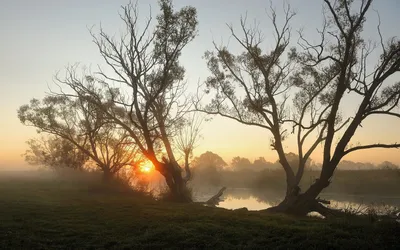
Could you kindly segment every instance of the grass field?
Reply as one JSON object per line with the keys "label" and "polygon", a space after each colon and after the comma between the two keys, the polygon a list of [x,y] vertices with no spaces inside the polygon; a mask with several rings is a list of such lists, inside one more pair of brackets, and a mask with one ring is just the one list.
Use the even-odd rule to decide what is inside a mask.
{"label": "grass field", "polygon": [[170,248],[185,249],[244,249],[397,249],[400,245],[400,223],[370,222],[364,219],[347,219],[325,220],[314,218],[304,218],[300,219],[281,215],[267,215],[259,212],[231,211],[219,208],[209,208],[194,204],[190,205],[163,203],[141,195],[128,192],[106,191],[101,185],[85,184],[82,179],[72,180],[63,180],[51,178],[35,178],[28,176],[10,176],[0,174],[0,248],[5,249],[162,249]]}

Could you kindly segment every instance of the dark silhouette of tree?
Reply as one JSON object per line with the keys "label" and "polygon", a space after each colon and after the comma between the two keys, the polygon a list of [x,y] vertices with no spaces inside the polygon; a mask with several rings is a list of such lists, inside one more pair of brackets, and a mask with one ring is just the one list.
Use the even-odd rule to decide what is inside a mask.
{"label": "dark silhouette of tree", "polygon": [[32,165],[45,167],[54,170],[59,170],[67,168],[71,169],[82,170],[85,164],[90,158],[80,150],[71,142],[62,138],[54,136],[48,136],[46,137],[42,137],[38,139],[31,139],[27,142],[29,149],[24,153],[25,161]]}
{"label": "dark silhouette of tree", "polygon": [[[275,45],[270,51],[263,50],[263,36],[258,26],[248,28],[245,17],[241,22],[242,38],[233,27],[229,26],[233,38],[243,49],[242,54],[234,55],[225,47],[215,46],[215,51],[204,53],[211,75],[206,82],[206,93],[215,94],[210,104],[206,106],[200,105],[200,101],[195,101],[196,109],[206,113],[220,115],[247,125],[261,127],[271,132],[272,138],[270,145],[278,153],[279,161],[286,173],[286,197],[278,206],[268,210],[304,215],[311,211],[317,211],[326,216],[334,213],[319,202],[318,196],[322,190],[328,186],[336,168],[343,157],[355,151],[374,148],[400,148],[400,143],[381,143],[352,146],[350,141],[356,131],[368,117],[380,115],[399,117],[398,107],[400,96],[400,82],[392,84],[386,80],[400,71],[400,40],[393,38],[384,43],[378,24],[379,46],[362,38],[362,31],[366,21],[366,14],[371,8],[372,0],[348,1],[344,0],[334,1],[324,0],[324,23],[318,31],[320,42],[314,44],[300,32],[297,48],[290,48],[292,34],[290,26],[294,13],[287,5],[282,26],[278,25],[276,12],[272,7],[270,16],[274,29]],[[307,161],[317,146],[323,144],[323,161],[320,176],[304,193],[300,192],[299,186]],[[284,141],[291,133],[295,136],[297,143],[298,166],[296,172],[285,154]],[[344,100],[347,96],[359,100],[354,113],[346,118],[341,111],[345,107]],[[370,54],[379,48],[381,54],[374,67],[370,67]]]}
{"label": "dark silhouette of tree", "polygon": [[202,123],[203,119],[195,114],[193,114],[183,121],[184,123],[179,130],[175,138],[175,144],[177,149],[183,154],[184,158],[184,166],[186,174],[183,180],[187,183],[191,178],[191,172],[188,159],[192,157],[194,148],[197,146],[196,144],[199,139],[200,135],[200,127]]}
{"label": "dark silhouette of tree", "polygon": [[[136,146],[126,131],[121,129],[115,124],[109,122],[103,114],[95,106],[81,98],[75,98],[63,93],[56,95],[48,95],[42,100],[32,99],[30,104],[21,106],[18,111],[18,116],[21,122],[25,125],[36,127],[38,132],[42,132],[54,135],[58,138],[47,143],[54,143],[61,142],[65,144],[65,147],[71,147],[79,150],[93,161],[96,167],[103,172],[104,180],[108,181],[123,167],[129,165],[135,165],[139,159]],[[53,154],[58,154],[62,152],[57,150]],[[40,146],[42,148],[50,145],[45,144]],[[50,155],[50,160],[57,155]],[[53,152],[50,148],[47,153]],[[33,143],[32,146],[38,146]]]}
{"label": "dark silhouette of tree", "polygon": [[[161,12],[157,17],[154,29],[151,15],[142,28],[138,27],[139,20],[137,7],[131,3],[122,7],[121,17],[125,30],[118,39],[109,35],[101,27],[98,34],[91,32],[94,41],[109,70],[106,72],[101,69],[91,77],[90,81],[77,79],[75,68],[69,68],[67,76],[59,81],[63,86],[69,86],[79,98],[83,98],[97,107],[111,121],[126,131],[146,158],[152,162],[156,170],[163,175],[171,193],[171,197],[176,201],[191,202],[191,195],[186,186],[187,178],[190,174],[183,175],[184,168],[179,165],[173,149],[176,147],[174,139],[185,124],[185,116],[191,105],[190,99],[185,94],[187,85],[184,79],[185,75],[185,68],[178,62],[183,50],[195,37],[197,33],[197,16],[196,9],[190,6],[175,10],[170,0],[159,0]],[[184,150],[188,153],[195,144],[190,139]],[[106,92],[105,96],[101,96],[93,90],[102,87]]]}

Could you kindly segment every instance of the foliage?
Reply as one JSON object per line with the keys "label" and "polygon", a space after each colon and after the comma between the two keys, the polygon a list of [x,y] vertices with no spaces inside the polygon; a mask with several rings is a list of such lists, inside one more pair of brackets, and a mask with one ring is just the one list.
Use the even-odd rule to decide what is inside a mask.
{"label": "foliage", "polygon": [[[197,13],[195,8],[188,6],[175,11],[171,0],[159,0],[160,12],[156,18],[155,29],[151,28],[153,24],[151,15],[146,21],[143,28],[139,27],[139,19],[137,6],[131,3],[122,7],[121,20],[124,25],[124,29],[117,40],[100,27],[98,34],[91,29],[91,34],[95,44],[108,69],[107,73],[100,67],[99,72],[78,79],[76,69],[72,68],[67,69],[67,76],[62,79],[58,78],[58,83],[64,87],[72,89],[76,98],[86,100],[104,115],[111,122],[123,130],[139,149],[141,154],[148,159],[165,178],[166,182],[172,193],[184,200],[190,200],[181,191],[185,190],[185,186],[190,177],[190,170],[187,163],[183,169],[178,163],[173,150],[175,145],[173,139],[188,123],[185,116],[190,107],[189,99],[185,95],[186,87],[184,66],[180,65],[179,59],[185,46],[192,41],[197,34]],[[195,140],[183,141],[190,144],[183,146],[185,158],[191,153]],[[186,178],[181,177],[184,168],[186,172]],[[96,91],[98,88],[104,92]]]}
{"label": "foliage", "polygon": [[[400,170],[382,169],[365,170],[338,170],[332,179],[332,183],[321,193],[323,194],[358,195],[361,197],[370,196],[395,197],[399,195],[400,185]],[[285,183],[280,181],[285,175],[284,171],[280,170],[264,170],[260,172],[250,174],[246,177],[242,173],[241,177],[251,180],[246,187],[264,190],[270,190],[282,192],[285,188]],[[304,172],[304,176],[299,186],[304,189],[314,183],[320,172],[319,170],[309,170]],[[241,180],[239,175],[231,181],[230,185],[235,186],[235,180]]]}
{"label": "foliage", "polygon": [[246,171],[252,168],[252,164],[249,159],[245,158],[244,158],[237,156],[232,159],[231,167],[232,167],[234,171],[238,171],[242,170]]}
{"label": "foliage", "polygon": [[221,178],[223,168],[227,166],[227,164],[219,155],[214,153],[210,151],[207,151],[199,156],[194,158],[191,164],[192,166],[192,171],[194,176],[193,181],[193,186],[209,186],[207,185],[216,186],[221,186]]}
{"label": "foliage", "polygon": [[210,166],[214,166],[218,169],[220,169],[226,166],[227,166],[227,164],[219,155],[214,153],[210,151],[207,151],[199,156],[194,158],[192,162],[193,167],[198,168],[202,168]]}
{"label": "foliage", "polygon": [[[277,153],[281,164],[285,172],[287,190],[284,202],[281,207],[292,208],[297,211],[292,205],[297,203],[297,198],[307,200],[297,204],[307,204],[316,199],[319,193],[329,185],[334,172],[343,157],[355,151],[373,148],[399,148],[400,144],[394,142],[386,144],[380,143],[352,146],[350,142],[361,123],[371,116],[380,115],[399,117],[400,83],[391,83],[388,78],[397,75],[400,70],[400,41],[395,37],[384,43],[378,24],[378,32],[380,40],[380,57],[371,68],[370,56],[377,47],[362,37],[367,13],[371,8],[372,0],[350,1],[333,1],[325,0],[323,4],[326,9],[322,28],[317,30],[320,40],[315,43],[308,40],[300,30],[297,46],[292,46],[292,33],[290,25],[295,14],[288,5],[285,5],[282,25],[278,25],[276,10],[271,7],[270,15],[275,39],[272,49],[266,51],[262,33],[258,26],[249,27],[243,17],[240,23],[241,37],[233,27],[229,26],[233,39],[242,49],[241,53],[235,54],[226,47],[214,45],[214,50],[204,53],[210,74],[205,83],[205,93],[212,96],[212,100],[205,106],[201,104],[201,95],[195,103],[197,110],[209,114],[220,115],[246,125],[264,128],[271,133],[271,146]],[[323,160],[321,172],[318,178],[301,197],[298,190],[308,159],[320,143],[323,147]],[[286,138],[290,136],[289,131],[294,135],[297,145],[298,161],[289,162],[284,143]],[[344,115],[341,110],[347,97],[360,100],[355,107],[355,112]]]}
{"label": "foliage", "polygon": [[[52,135],[56,137],[54,143],[61,142],[80,151],[85,157],[90,159],[98,169],[104,172],[106,179],[117,172],[123,167],[127,165],[135,165],[139,160],[136,146],[126,132],[116,125],[108,120],[104,113],[99,110],[83,97],[75,97],[63,92],[59,94],[52,94],[45,96],[42,100],[32,99],[29,104],[21,106],[18,111],[18,116],[21,122],[25,125],[36,127],[38,132],[43,132]],[[96,90],[99,95],[104,93],[100,90]],[[31,146],[38,147],[32,140]],[[85,81],[91,81],[89,78]],[[43,148],[48,145],[42,145]]]}
{"label": "foliage", "polygon": [[[279,194],[283,193],[286,187],[285,183],[281,181],[286,176],[278,160],[274,163],[266,161],[262,156],[252,162],[246,158],[237,156],[233,159],[247,159],[246,165],[232,166],[226,166],[225,162],[220,156],[208,151],[197,157],[196,157],[192,163],[194,175],[193,184],[196,188],[206,188],[210,186],[225,186],[231,188],[249,188],[261,192],[273,192]],[[400,185],[400,171],[397,165],[387,161],[377,164],[363,163],[348,161],[342,161],[339,165],[335,175],[331,180],[332,183],[321,193],[325,194],[356,195],[363,197],[374,196],[395,197],[399,195]],[[313,184],[320,173],[321,165],[313,163],[310,159],[309,167],[305,169],[304,175],[298,186],[303,190]],[[293,153],[289,153],[288,158],[295,161],[299,158]]]}
{"label": "foliage", "polygon": [[42,137],[39,139],[30,139],[27,143],[30,149],[26,151],[24,155],[25,161],[32,165],[41,166],[49,168],[55,170],[59,170],[65,168],[77,169],[81,170],[84,168],[84,164],[88,161],[89,157],[86,155],[73,144],[69,141],[59,137],[51,136],[45,137],[47,138]]}

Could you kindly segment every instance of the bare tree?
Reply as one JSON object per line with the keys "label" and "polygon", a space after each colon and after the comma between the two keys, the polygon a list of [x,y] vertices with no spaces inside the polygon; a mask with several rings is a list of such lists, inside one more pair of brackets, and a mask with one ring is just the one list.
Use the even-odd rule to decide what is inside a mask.
{"label": "bare tree", "polygon": [[[400,117],[398,106],[400,95],[400,83],[390,84],[387,79],[400,71],[400,42],[393,38],[384,44],[379,27],[381,55],[375,68],[369,67],[368,60],[373,50],[378,48],[371,42],[365,41],[361,36],[367,12],[371,7],[372,0],[349,1],[345,0],[331,1],[325,0],[324,23],[318,33],[321,39],[318,44],[313,44],[299,32],[298,48],[291,48],[290,43],[292,34],[290,23],[295,13],[286,5],[283,26],[278,25],[276,12],[272,7],[270,17],[274,28],[275,46],[271,51],[262,50],[263,36],[258,26],[248,28],[245,17],[241,19],[242,38],[230,25],[231,35],[244,51],[238,55],[234,55],[225,47],[215,46],[215,52],[206,52],[205,56],[211,75],[206,82],[206,92],[215,94],[210,104],[204,107],[200,103],[201,95],[196,103],[196,109],[209,114],[217,114],[247,125],[261,127],[271,132],[272,136],[271,146],[278,154],[280,163],[285,171],[287,187],[285,199],[277,206],[268,210],[304,215],[311,211],[317,211],[325,215],[334,213],[322,205],[318,196],[322,190],[328,186],[335,169],[342,158],[349,153],[370,148],[399,148],[400,144],[396,143],[351,146],[350,141],[356,131],[367,117],[374,115],[382,115]],[[306,163],[319,144],[323,144],[323,162],[320,177],[303,194],[299,187]],[[294,167],[288,161],[283,144],[290,132],[296,137],[297,142],[298,166]],[[347,97],[355,97],[360,100],[353,115],[345,117],[341,110]]]}
{"label": "bare tree", "polygon": [[[98,35],[91,31],[94,41],[109,70],[107,74],[102,68],[88,81],[77,79],[75,69],[69,68],[66,78],[60,81],[63,85],[67,85],[74,90],[74,94],[89,101],[105,114],[108,119],[125,130],[135,142],[142,154],[152,162],[156,170],[163,175],[174,199],[185,202],[192,201],[191,196],[186,187],[186,181],[182,174],[183,170],[179,165],[173,151],[173,139],[183,124],[186,112],[190,107],[190,99],[185,96],[187,84],[184,80],[185,69],[179,64],[180,55],[187,44],[193,40],[197,33],[197,18],[196,9],[192,7],[184,7],[178,11],[174,10],[170,0],[159,1],[161,11],[156,20],[155,29],[151,17],[145,21],[144,28],[140,29],[137,6],[130,3],[122,8],[121,18],[125,26],[125,33],[117,38],[110,36],[101,27]],[[93,90],[100,87],[107,92],[104,98]],[[166,152],[166,157],[162,156],[162,151]]]}
{"label": "bare tree", "polygon": [[189,160],[191,156],[192,158],[194,148],[198,145],[196,145],[200,137],[200,129],[203,119],[198,115],[194,113],[187,119],[183,125],[179,130],[177,136],[176,134],[175,140],[176,148],[183,154],[184,158],[184,163],[186,175],[184,178],[184,182],[188,182],[192,178],[191,171],[189,165]]}
{"label": "bare tree", "polygon": [[[36,99],[32,99],[29,105],[22,105],[18,111],[19,118],[24,125],[33,126],[37,128],[38,132],[42,132],[54,135],[59,138],[56,142],[65,143],[74,149],[79,150],[93,161],[99,170],[103,172],[105,181],[110,180],[116,172],[126,165],[135,165],[139,159],[136,146],[124,129],[120,129],[117,125],[106,120],[104,115],[95,108],[95,106],[81,98],[74,98],[65,93],[47,95],[42,101]],[[53,148],[46,151],[52,152]],[[61,162],[56,161],[51,165]],[[56,157],[53,153],[52,157]]]}

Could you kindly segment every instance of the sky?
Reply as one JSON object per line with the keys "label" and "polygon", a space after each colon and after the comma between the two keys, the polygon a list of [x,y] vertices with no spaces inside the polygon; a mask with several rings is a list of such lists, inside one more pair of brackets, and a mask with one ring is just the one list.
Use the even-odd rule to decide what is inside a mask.
{"label": "sky", "polygon": [[[100,23],[109,33],[117,35],[121,28],[121,23],[118,13],[121,5],[125,5],[129,1],[105,0],[65,1],[43,0],[1,0],[0,5],[0,28],[1,32],[0,49],[0,168],[17,168],[26,165],[21,156],[27,148],[25,142],[30,138],[37,136],[35,128],[23,126],[17,118],[17,109],[22,105],[28,103],[31,98],[42,98],[52,84],[54,75],[68,65],[76,63],[83,65],[95,66],[103,63],[89,33],[89,27],[98,28]],[[183,52],[181,62],[186,68],[189,89],[195,90],[198,81],[203,82],[209,74],[203,57],[204,52],[213,48],[212,40],[219,44],[229,44],[234,50],[238,47],[232,42],[226,24],[231,24],[238,30],[240,17],[246,14],[249,21],[257,20],[267,40],[272,38],[272,31],[266,11],[269,7],[269,1],[261,0],[240,1],[236,0],[177,0],[173,2],[177,9],[188,4],[197,8],[199,23],[199,35]],[[228,162],[235,156],[247,157],[252,160],[261,156],[270,161],[277,160],[276,153],[270,149],[270,133],[259,128],[249,127],[217,116],[211,121],[203,124],[201,141],[195,151],[195,156],[209,150],[220,155]],[[380,117],[366,121],[360,131],[355,135],[354,142],[367,143],[379,142],[383,143],[400,142],[399,121]],[[322,23],[322,1],[314,0],[292,0],[288,2],[297,13],[292,25],[294,30],[303,29],[311,40],[317,41],[315,29]],[[398,35],[400,1],[396,0],[374,1],[373,9],[380,13],[384,39]],[[386,160],[400,164],[400,151],[393,150],[368,150],[349,155],[346,159],[356,161],[378,163]],[[147,17],[151,6],[151,13],[155,16],[158,10],[157,1],[137,0],[142,22]],[[369,39],[377,40],[377,14],[370,10],[369,20],[364,32]],[[279,14],[283,6],[281,0],[272,0]],[[355,110],[350,99],[346,104],[345,111]],[[318,162],[321,157],[321,147],[312,157]],[[286,146],[287,151],[295,150],[294,144],[289,142]],[[391,81],[399,81],[399,76]]]}

